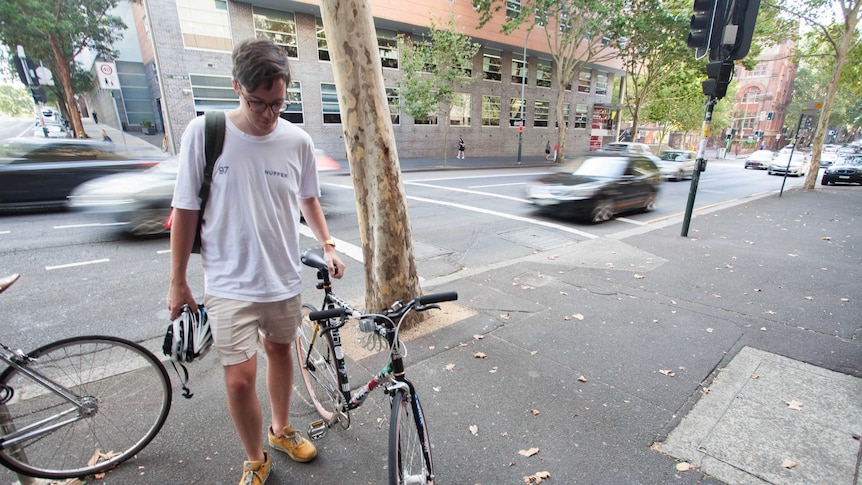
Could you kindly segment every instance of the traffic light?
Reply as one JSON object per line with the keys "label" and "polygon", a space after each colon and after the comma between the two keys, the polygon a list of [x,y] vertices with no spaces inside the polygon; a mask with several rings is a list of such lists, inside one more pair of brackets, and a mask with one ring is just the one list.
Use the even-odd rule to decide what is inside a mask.
{"label": "traffic light", "polygon": [[766,119],[770,121],[774,119],[774,112],[768,112],[767,115]]}
{"label": "traffic light", "polygon": [[720,39],[712,40],[718,21],[723,21],[723,19],[718,19],[716,13],[725,0],[694,0],[693,8],[694,12],[690,21],[690,32],[687,39],[687,43],[689,48],[695,49],[695,58],[699,59],[705,56],[710,50],[710,44],[720,42]]}
{"label": "traffic light", "polygon": [[706,64],[707,75],[709,79],[702,81],[702,89],[704,95],[715,97],[718,100],[722,99],[726,94],[733,70],[733,65],[732,61],[725,61],[723,62],[710,62]]}
{"label": "traffic light", "polygon": [[732,139],[733,134],[727,133],[726,138],[726,142],[730,142]]}
{"label": "traffic light", "polygon": [[757,15],[759,10],[760,0],[737,0],[731,5],[732,10],[729,14],[727,25],[727,29],[728,37],[735,39],[734,42],[725,41],[726,44],[732,44],[731,53],[731,60],[737,60],[742,59],[748,54],[752,40]]}

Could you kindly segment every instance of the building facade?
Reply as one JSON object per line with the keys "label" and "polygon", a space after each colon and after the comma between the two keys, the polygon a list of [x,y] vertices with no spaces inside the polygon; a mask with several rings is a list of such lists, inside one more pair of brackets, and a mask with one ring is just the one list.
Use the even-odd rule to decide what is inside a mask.
{"label": "building facade", "polygon": [[[508,36],[500,33],[501,21],[491,23],[477,31],[478,17],[469,0],[438,1],[434,0],[371,0],[383,73],[399,157],[443,157],[443,149],[455,156],[458,135],[465,140],[468,156],[515,156],[518,146],[522,91],[524,102],[523,155],[542,155],[547,141],[557,140],[555,105],[559,88],[544,35],[528,36],[525,29]],[[133,3],[144,68],[158,127],[164,129],[172,146],[176,148],[187,123],[205,111],[229,109],[240,103],[231,86],[231,50],[242,39],[267,36],[286,49],[290,57],[293,82],[287,91],[291,107],[283,116],[310,133],[316,145],[336,158],[346,157],[336,89],[318,3],[300,0],[252,0],[245,2],[226,0],[145,0],[143,4]],[[443,25],[452,11],[462,30],[482,46],[472,62],[471,82],[461,88],[450,110],[449,147],[444,147],[443,116],[438,112],[416,120],[399,108],[398,83],[400,77],[398,35],[419,36],[427,32],[431,20]],[[581,71],[576,82],[566,92],[567,152],[583,151],[613,140],[619,114],[612,101],[613,85],[623,74],[619,62],[591,66]]]}
{"label": "building facade", "polygon": [[738,65],[734,76],[739,86],[734,100],[732,128],[736,130],[734,142],[739,143],[747,140],[752,148],[759,148],[761,144],[768,149],[778,150],[789,142],[793,134],[784,132],[785,121],[792,96],[792,86],[797,68],[792,59],[794,44],[788,40],[778,45],[767,47],[758,57],[756,66],[750,71]]}

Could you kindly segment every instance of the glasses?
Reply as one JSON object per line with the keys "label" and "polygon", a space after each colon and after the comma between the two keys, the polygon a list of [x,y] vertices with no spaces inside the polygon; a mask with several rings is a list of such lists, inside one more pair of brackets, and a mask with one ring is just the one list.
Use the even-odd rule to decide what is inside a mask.
{"label": "glasses", "polygon": [[275,114],[283,113],[287,111],[290,105],[289,101],[286,100],[273,103],[267,103],[260,101],[253,101],[248,99],[244,93],[243,97],[251,110],[256,113],[261,114],[268,110]]}

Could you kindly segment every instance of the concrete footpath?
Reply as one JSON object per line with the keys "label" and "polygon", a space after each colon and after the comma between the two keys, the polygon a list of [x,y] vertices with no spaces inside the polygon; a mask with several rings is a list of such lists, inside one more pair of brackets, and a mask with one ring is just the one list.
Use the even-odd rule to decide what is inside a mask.
{"label": "concrete footpath", "polygon": [[[476,252],[460,255],[464,270],[452,272],[433,255],[416,259],[425,292],[458,290],[459,307],[447,307],[446,314],[467,316],[407,339],[408,376],[417,385],[431,430],[438,484],[502,484],[541,483],[558,484],[775,484],[858,485],[862,427],[862,233],[862,186],[819,187],[811,191],[793,190],[696,212],[687,238],[680,236],[681,220],[672,219],[594,239],[537,231],[521,257],[502,262]],[[243,457],[225,409],[221,371],[212,356],[191,366],[194,398],[186,401],[177,394],[166,427],[138,457],[93,483],[142,484],[184,483],[225,484],[238,482]],[[301,465],[276,452],[269,484],[385,484],[389,417],[384,395],[374,394],[354,413],[350,430],[334,429],[317,444],[321,455],[312,463]],[[350,353],[352,385],[359,386],[383,364],[380,354]],[[291,420],[298,427],[316,419],[297,374]],[[363,272],[355,266],[334,290],[362,296]],[[319,298],[308,270],[304,298],[315,303]],[[415,231],[417,245],[431,241],[431,233]],[[451,231],[472,231],[453,220]]]}

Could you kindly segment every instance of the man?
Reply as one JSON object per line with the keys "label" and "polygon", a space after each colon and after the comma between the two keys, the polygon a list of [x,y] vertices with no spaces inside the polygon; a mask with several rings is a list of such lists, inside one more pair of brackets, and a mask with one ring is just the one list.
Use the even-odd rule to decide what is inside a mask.
{"label": "man", "polygon": [[[299,225],[300,211],[317,239],[323,242],[324,255],[332,275],[340,279],[345,267],[336,252],[318,198],[320,193],[312,140],[307,133],[278,116],[286,107],[286,89],[291,81],[286,53],[268,39],[249,39],[237,45],[233,53],[233,88],[241,100],[238,108],[227,111],[223,151],[215,164],[201,235],[206,292],[205,299],[217,354],[224,369],[228,410],[246,454],[241,484],[262,485],[270,473],[270,458],[262,443],[262,413],[255,386],[258,348],[261,342],[265,351],[267,386],[272,416],[268,434],[269,445],[302,463],[316,458],[316,448],[288,423],[293,374],[291,344],[301,319]],[[171,272],[167,302],[171,319],[177,318],[184,303],[194,309],[198,308],[185,277],[200,208],[199,193],[205,163],[204,117],[198,117],[189,124],[182,138],[179,170],[173,201],[174,212],[171,234]]]}

